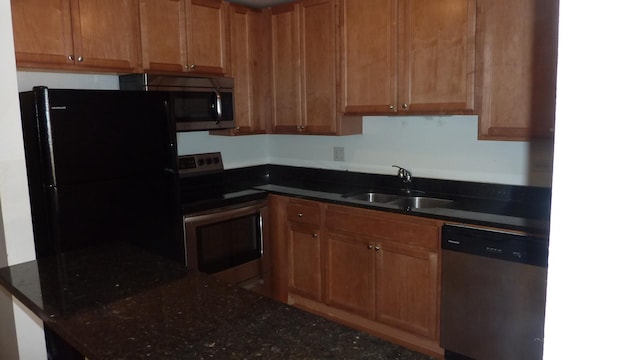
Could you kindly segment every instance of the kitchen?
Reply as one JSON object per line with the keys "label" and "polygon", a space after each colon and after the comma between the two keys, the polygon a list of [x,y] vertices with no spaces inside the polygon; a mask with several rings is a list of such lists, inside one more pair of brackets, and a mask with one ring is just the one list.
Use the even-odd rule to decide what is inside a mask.
{"label": "kitchen", "polygon": [[[384,118],[364,118],[364,136],[327,139],[284,135],[263,135],[235,138],[211,137],[207,134],[189,134],[188,139],[179,139],[179,150],[185,153],[219,150],[224,153],[227,167],[238,167],[268,162],[298,166],[322,167],[344,169],[340,166],[359,171],[392,173],[391,165],[407,158],[406,166],[412,169],[417,176],[450,178],[477,181],[494,181],[499,183],[550,186],[550,164],[548,151],[529,165],[527,143],[483,143],[475,140],[477,130],[474,117],[439,117],[428,119],[423,117],[389,118],[400,122],[391,124]],[[24,199],[13,200],[19,195],[3,189],[2,195],[3,221],[5,235],[29,225],[16,214],[24,210]],[[29,249],[19,244],[7,247],[14,263],[29,260]],[[16,103],[2,108],[14,109],[14,114],[8,117],[3,116],[3,134],[16,131],[17,118],[15,113]],[[334,146],[343,146],[345,151],[345,162],[336,164],[332,159]],[[21,160],[9,158],[5,163],[3,158],[3,171],[9,168],[8,174],[21,174],[13,167]],[[16,86],[9,86],[3,93],[3,101],[15,99]],[[10,66],[14,55],[8,50],[6,57],[9,69],[2,72],[12,79],[15,72]],[[580,179],[580,185],[594,184],[598,177],[594,173],[594,178]],[[438,159],[415,155],[421,153],[438,153]],[[21,184],[5,183],[8,189],[20,189]],[[559,135],[556,135],[555,157],[559,155]],[[455,161],[448,161],[442,158],[442,154],[450,154]],[[75,88],[85,83],[74,77]],[[5,241],[10,244],[16,237],[7,235]],[[616,222],[623,223],[624,215],[617,215]],[[101,81],[90,75],[88,83]],[[12,144],[3,135],[3,144],[7,146]],[[423,137],[433,135],[433,141],[426,142]],[[12,149],[21,149],[21,143],[15,143]],[[47,79],[48,74],[35,74],[43,79]],[[627,177],[617,181],[631,181],[634,177]],[[395,133],[391,139],[384,137],[391,132]],[[51,75],[63,78],[73,78],[73,76]],[[28,76],[17,72],[18,78]],[[583,302],[589,303],[592,299],[584,298]],[[2,154],[16,154],[14,150]],[[544,173],[541,181],[537,173]],[[443,137],[452,135],[448,142]],[[594,154],[594,159],[599,159],[600,154]],[[459,146],[446,145],[456,142]],[[633,300],[633,295],[624,298]],[[371,134],[372,140],[365,139]],[[7,213],[9,205],[12,213]],[[28,82],[23,79],[17,83]],[[583,119],[593,115],[586,114]],[[605,351],[605,344],[600,351]],[[558,170],[556,162],[554,171]],[[535,180],[528,181],[530,176]]]}

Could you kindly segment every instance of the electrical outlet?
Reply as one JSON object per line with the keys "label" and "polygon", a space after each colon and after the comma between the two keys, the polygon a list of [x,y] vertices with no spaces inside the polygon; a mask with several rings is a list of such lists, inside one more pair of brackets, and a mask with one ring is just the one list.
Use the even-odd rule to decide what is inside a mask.
{"label": "electrical outlet", "polygon": [[337,147],[333,147],[333,160],[336,161],[345,161],[344,147],[339,147],[335,146]]}

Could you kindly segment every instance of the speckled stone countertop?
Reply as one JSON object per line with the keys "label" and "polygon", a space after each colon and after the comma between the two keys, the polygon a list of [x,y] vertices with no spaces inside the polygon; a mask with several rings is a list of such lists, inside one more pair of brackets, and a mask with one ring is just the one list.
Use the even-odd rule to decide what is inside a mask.
{"label": "speckled stone countertop", "polygon": [[90,360],[111,359],[289,359],[429,359],[429,357],[261,296],[247,290],[226,284],[206,274],[188,271],[182,266],[125,244],[116,243],[106,246],[69,253],[55,258],[41,259],[0,269],[0,284],[44,321],[46,325]]}

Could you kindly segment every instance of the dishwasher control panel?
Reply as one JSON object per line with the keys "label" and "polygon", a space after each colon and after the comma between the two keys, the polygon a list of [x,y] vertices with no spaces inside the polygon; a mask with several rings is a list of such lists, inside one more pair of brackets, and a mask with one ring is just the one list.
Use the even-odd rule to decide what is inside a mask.
{"label": "dishwasher control panel", "polygon": [[496,231],[468,226],[454,225],[445,225],[442,229],[442,241],[441,246],[443,250],[448,250],[455,251],[513,262],[528,264],[538,266],[547,267],[548,249],[548,239],[525,234],[515,233],[503,231]]}

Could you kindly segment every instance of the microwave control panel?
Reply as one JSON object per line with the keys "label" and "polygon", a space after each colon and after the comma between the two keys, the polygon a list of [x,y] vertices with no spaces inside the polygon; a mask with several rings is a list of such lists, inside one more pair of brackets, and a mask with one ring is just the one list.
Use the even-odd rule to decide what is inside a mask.
{"label": "microwave control panel", "polygon": [[223,171],[223,162],[220,152],[212,152],[214,153],[209,153],[185,155],[178,157],[178,171],[180,175],[188,175],[209,172]]}

